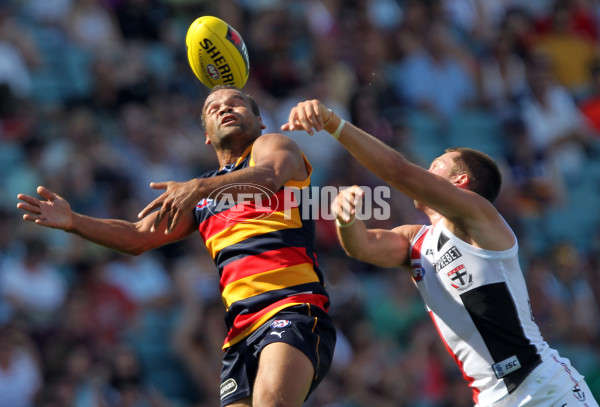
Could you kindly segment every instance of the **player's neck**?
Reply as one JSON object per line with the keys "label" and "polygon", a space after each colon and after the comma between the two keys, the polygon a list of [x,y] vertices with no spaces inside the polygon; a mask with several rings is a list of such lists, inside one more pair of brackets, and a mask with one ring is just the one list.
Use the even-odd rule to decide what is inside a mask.
{"label": "player's neck", "polygon": [[244,156],[248,148],[252,143],[249,144],[224,148],[216,150],[218,160],[221,167],[228,165],[237,163],[240,158]]}
{"label": "player's neck", "polygon": [[443,216],[440,214],[432,210],[428,210],[427,215],[429,219],[432,226],[434,226],[438,223],[443,220]]}

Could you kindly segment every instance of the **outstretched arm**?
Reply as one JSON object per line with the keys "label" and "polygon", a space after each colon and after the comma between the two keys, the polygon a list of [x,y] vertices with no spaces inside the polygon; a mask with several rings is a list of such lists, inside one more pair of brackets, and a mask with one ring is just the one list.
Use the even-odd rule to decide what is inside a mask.
{"label": "outstretched arm", "polygon": [[171,181],[151,184],[152,188],[166,190],[162,194],[142,210],[138,216],[142,218],[154,210],[158,209],[152,230],[167,217],[165,232],[170,233],[176,226],[183,215],[192,211],[194,207],[199,201],[226,186],[231,187],[226,190],[232,194],[264,194],[266,190],[275,193],[287,182],[292,179],[301,180],[309,176],[301,151],[295,142],[285,135],[273,133],[260,136],[255,142],[252,151],[254,166],[246,168],[217,177],[193,179],[185,182],[179,182]]}
{"label": "outstretched arm", "polygon": [[382,267],[398,267],[406,264],[409,258],[409,245],[410,237],[421,227],[413,225],[397,227],[391,230],[379,229],[367,229],[363,221],[356,218],[357,208],[361,206],[364,195],[364,191],[357,185],[340,192],[332,204],[332,211],[336,216],[336,221],[338,237],[342,246],[348,255],[358,260]]}
{"label": "outstretched arm", "polygon": [[337,134],[338,141],[356,158],[367,168],[380,178],[409,197],[425,204],[438,212],[451,216],[459,212],[468,213],[468,208],[459,197],[469,192],[456,189],[448,180],[431,173],[415,164],[408,161],[400,153],[379,140],[350,123],[346,123],[333,112],[317,100],[310,100],[299,104],[291,110],[288,123],[282,126],[282,130],[304,130],[312,135],[314,131],[324,129],[330,133]]}
{"label": "outstretched arm", "polygon": [[[474,192],[464,187],[457,187],[465,178],[458,178],[452,181],[408,161],[401,154],[374,137],[363,131],[350,123],[346,123],[318,100],[310,100],[300,103],[291,110],[288,122],[281,127],[283,131],[304,130],[311,134],[316,130],[324,129],[336,137],[343,146],[368,169],[391,186],[400,191],[434,213],[446,219],[446,226],[469,243],[484,249],[495,250],[506,250],[514,244],[514,236],[491,202]],[[440,162],[435,160],[431,167],[439,166]]]}
{"label": "outstretched arm", "polygon": [[[40,185],[36,190],[44,200],[24,194],[20,194],[16,197],[21,200],[16,207],[24,211],[23,219],[42,226],[59,229],[76,234],[87,240],[114,250],[134,255],[138,255],[156,247],[179,240],[191,234],[195,229],[195,222],[191,211],[186,222],[182,222],[180,227],[168,236],[163,233],[151,233],[150,229],[154,223],[156,214],[152,214],[135,223],[116,219],[99,219],[80,214],[71,210],[69,203],[62,197]],[[167,228],[165,224],[158,226],[163,229]]]}

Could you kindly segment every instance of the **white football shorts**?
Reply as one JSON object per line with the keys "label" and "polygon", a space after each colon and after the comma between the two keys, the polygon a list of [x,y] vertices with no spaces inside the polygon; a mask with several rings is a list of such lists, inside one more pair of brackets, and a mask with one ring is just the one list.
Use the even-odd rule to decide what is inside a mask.
{"label": "white football shorts", "polygon": [[599,407],[582,375],[573,368],[568,359],[554,356],[534,369],[524,382],[511,394],[494,403],[493,407]]}

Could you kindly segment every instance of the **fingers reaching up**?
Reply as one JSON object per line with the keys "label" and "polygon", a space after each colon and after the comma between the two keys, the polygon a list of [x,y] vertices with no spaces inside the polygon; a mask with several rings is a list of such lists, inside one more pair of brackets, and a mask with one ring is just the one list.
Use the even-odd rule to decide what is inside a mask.
{"label": "fingers reaching up", "polygon": [[24,211],[23,219],[43,226],[67,230],[72,227],[72,214],[70,205],[65,199],[42,186],[37,187],[37,193],[44,199],[40,199],[26,194],[18,194],[17,197],[21,202],[17,202],[17,208]]}

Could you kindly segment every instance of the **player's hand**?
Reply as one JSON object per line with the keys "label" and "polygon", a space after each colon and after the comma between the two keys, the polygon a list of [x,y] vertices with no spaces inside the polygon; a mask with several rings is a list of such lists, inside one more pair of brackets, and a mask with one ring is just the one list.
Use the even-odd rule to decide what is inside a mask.
{"label": "player's hand", "polygon": [[322,131],[331,118],[332,112],[318,100],[314,99],[298,103],[298,105],[291,109],[288,122],[281,126],[281,130],[285,131],[304,130],[313,136],[314,131]]}
{"label": "player's hand", "polygon": [[65,230],[70,230],[73,224],[73,220],[71,208],[69,204],[65,199],[42,186],[38,186],[37,193],[46,200],[41,200],[25,194],[18,194],[17,198],[23,202],[17,202],[17,208],[26,212],[23,216],[24,220],[30,221],[43,226]]}
{"label": "player's hand", "polygon": [[158,214],[150,230],[154,232],[165,218],[167,219],[167,226],[164,232],[167,234],[174,230],[182,215],[191,212],[199,200],[197,196],[199,179],[193,179],[185,182],[166,181],[168,182],[151,182],[150,185],[152,189],[166,190],[161,195],[149,204],[138,214],[138,218],[143,218],[156,209],[160,208]]}
{"label": "player's hand", "polygon": [[361,208],[364,197],[364,191],[358,186],[354,185],[339,192],[332,204],[331,207],[333,213],[336,217],[339,223],[343,224],[352,222],[356,216],[357,210]]}

